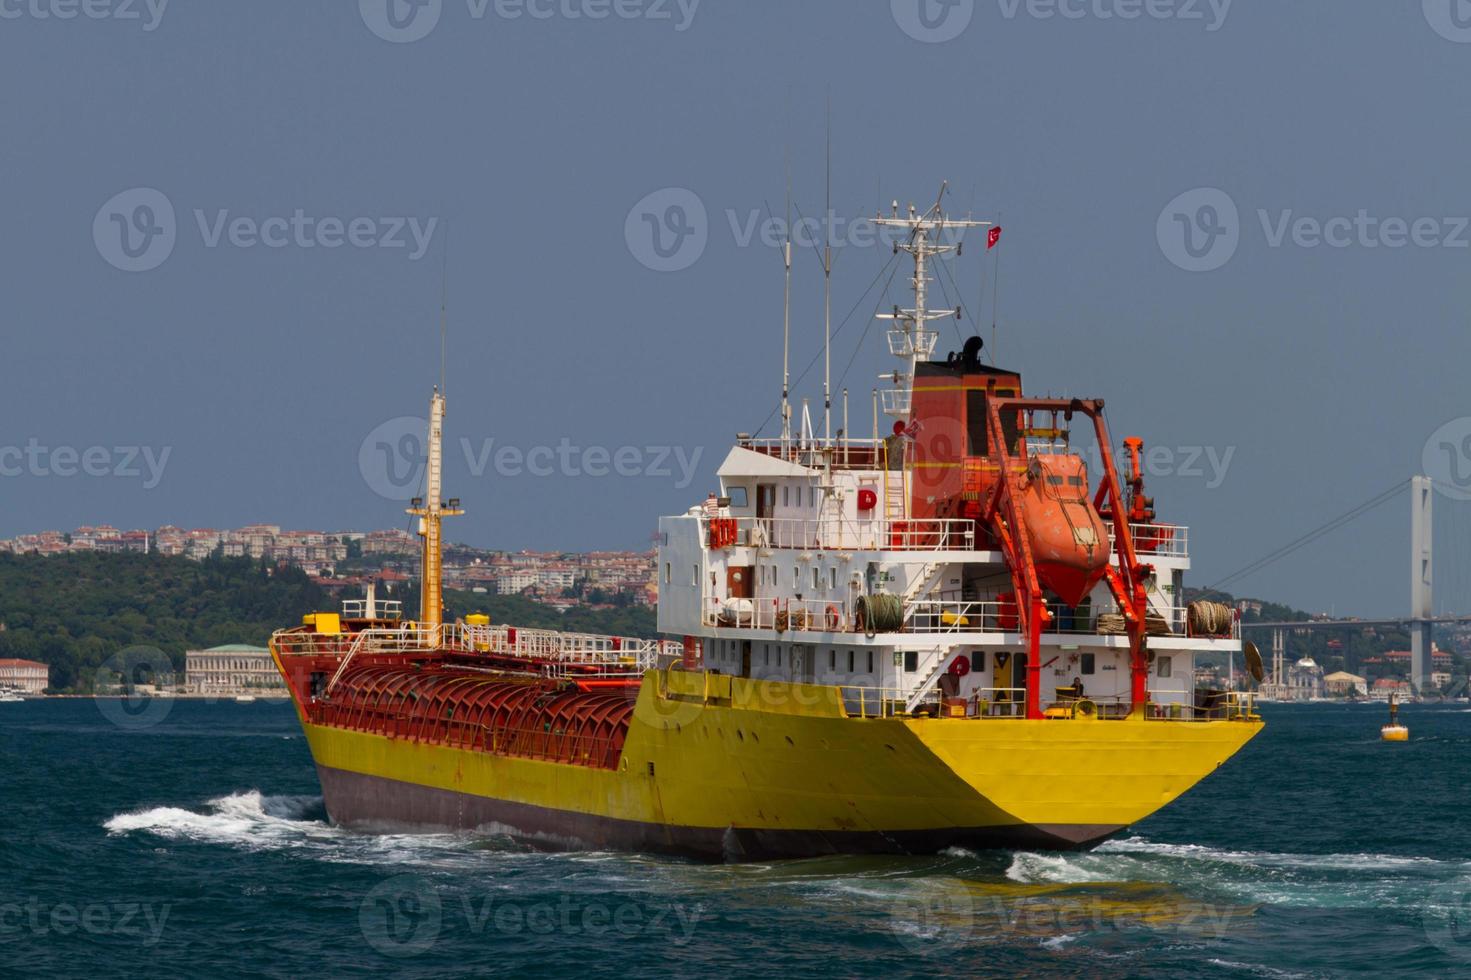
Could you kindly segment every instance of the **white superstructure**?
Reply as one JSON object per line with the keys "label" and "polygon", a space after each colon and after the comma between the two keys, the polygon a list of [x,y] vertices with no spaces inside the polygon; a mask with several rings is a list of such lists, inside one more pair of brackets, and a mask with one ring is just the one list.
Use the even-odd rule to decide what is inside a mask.
{"label": "white superstructure", "polygon": [[[1190,564],[1187,528],[1148,521],[1113,520],[1127,484],[1143,513],[1142,482],[1112,473],[1113,505],[1101,489],[1093,504],[1104,517],[1109,541],[1094,541],[1093,525],[1072,527],[1072,541],[1088,554],[1110,547],[1109,570],[1071,607],[1049,592],[1035,645],[1027,634],[1026,603],[1001,536],[1023,524],[994,499],[1003,484],[994,474],[1006,467],[1017,474],[1011,494],[1038,481],[1063,485],[1044,460],[1071,453],[1072,410],[1020,404],[1020,377],[978,363],[979,340],[945,359],[933,360],[939,334],[925,325],[941,315],[925,305],[930,262],[960,246],[955,234],[986,223],[946,219],[937,206],[877,220],[904,233],[897,250],[912,255],[914,307],[890,311],[889,350],[904,363],[881,396],[882,412],[898,420],[892,437],[879,435],[877,399],[873,438],[820,438],[808,426],[770,441],[740,436],[718,469],[719,491],[681,515],[660,519],[658,541],[659,631],[689,638],[687,665],[742,676],[830,684],[867,692],[895,710],[1011,714],[1022,712],[1030,676],[1044,710],[1085,702],[1104,716],[1141,708],[1130,692],[1134,671],[1123,580],[1136,583],[1149,611],[1137,642],[1150,713],[1188,717],[1197,707],[1195,656],[1241,649],[1234,616],[1196,636],[1181,593]],[[999,420],[1015,410],[1019,429],[1001,428],[1011,456],[984,450],[988,410]],[[925,409],[960,388],[972,417],[959,420]],[[934,451],[933,436],[941,430],[971,444],[942,459]],[[1137,565],[1125,576],[1115,538],[1125,525]],[[1036,649],[1040,663],[1029,676],[1029,650]],[[1051,410],[1049,425],[1032,421]],[[1046,487],[1032,492],[1047,505]]]}

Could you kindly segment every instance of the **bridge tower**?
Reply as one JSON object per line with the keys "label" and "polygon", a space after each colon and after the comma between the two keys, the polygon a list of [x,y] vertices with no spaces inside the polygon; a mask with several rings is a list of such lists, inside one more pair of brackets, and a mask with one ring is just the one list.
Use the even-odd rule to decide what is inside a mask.
{"label": "bridge tower", "polygon": [[1429,477],[1421,475],[1411,479],[1411,599],[1410,609],[1411,659],[1411,683],[1417,693],[1427,691],[1430,687],[1433,609],[1432,570],[1432,514],[1433,486]]}

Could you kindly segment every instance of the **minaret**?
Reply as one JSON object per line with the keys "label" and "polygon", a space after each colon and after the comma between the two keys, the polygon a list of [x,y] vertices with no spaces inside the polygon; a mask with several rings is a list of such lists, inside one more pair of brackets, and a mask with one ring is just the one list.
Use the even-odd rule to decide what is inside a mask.
{"label": "minaret", "polygon": [[442,501],[442,435],[445,401],[440,389],[436,387],[431,402],[428,436],[425,498],[414,498],[406,513],[420,518],[419,534],[423,538],[422,555],[420,629],[437,631],[442,622],[442,517],[464,514],[457,498]]}

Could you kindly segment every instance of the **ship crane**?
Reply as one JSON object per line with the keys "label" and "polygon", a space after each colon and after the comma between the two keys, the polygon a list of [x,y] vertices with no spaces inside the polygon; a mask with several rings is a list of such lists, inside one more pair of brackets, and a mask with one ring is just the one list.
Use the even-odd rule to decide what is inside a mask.
{"label": "ship crane", "polygon": [[1008,397],[989,398],[990,461],[1001,475],[982,509],[980,523],[994,530],[1006,557],[1019,605],[1019,620],[1028,648],[1027,717],[1042,718],[1041,695],[1040,635],[1053,618],[1046,606],[1029,534],[1021,478],[1028,468],[1026,439],[1019,440],[1019,454],[1014,458],[1008,447],[1003,413],[1014,413],[1017,418],[1036,411],[1062,412],[1068,421],[1078,412],[1093,420],[1103,471],[1092,507],[1111,516],[1118,568],[1109,563],[1104,569],[1105,580],[1123,615],[1129,642],[1131,713],[1143,713],[1148,702],[1147,597],[1145,583],[1153,568],[1138,561],[1116,473],[1102,400]]}

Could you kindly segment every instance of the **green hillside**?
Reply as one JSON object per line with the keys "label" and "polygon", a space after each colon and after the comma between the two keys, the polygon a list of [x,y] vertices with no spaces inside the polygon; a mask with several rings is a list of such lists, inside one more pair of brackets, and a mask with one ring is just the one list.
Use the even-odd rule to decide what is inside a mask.
{"label": "green hillside", "polygon": [[[339,602],[297,568],[278,569],[249,559],[212,559],[201,562],[159,555],[74,553],[48,557],[0,553],[0,658],[32,659],[50,665],[53,690],[89,692],[98,667],[115,654],[131,646],[152,646],[164,651],[181,673],[185,651],[230,643],[265,644],[273,630],[300,622],[306,612],[335,609]],[[495,621],[533,627],[653,637],[654,613],[648,608],[574,609],[565,615],[521,597],[449,592],[446,601],[451,618],[473,611],[489,613]],[[406,609],[416,606],[416,592],[404,593]]]}

